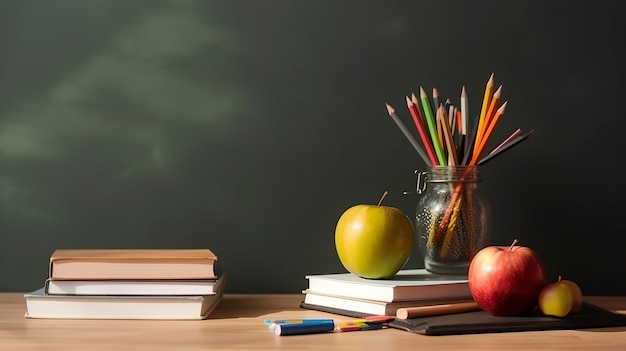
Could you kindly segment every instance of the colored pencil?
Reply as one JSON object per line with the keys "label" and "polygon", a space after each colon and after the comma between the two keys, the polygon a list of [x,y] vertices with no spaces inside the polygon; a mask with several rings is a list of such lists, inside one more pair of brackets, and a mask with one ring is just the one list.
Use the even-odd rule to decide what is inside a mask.
{"label": "colored pencil", "polygon": [[448,119],[445,114],[445,110],[443,106],[440,106],[439,111],[440,109],[438,116],[441,120],[442,128],[445,142],[448,152],[448,166],[456,166],[458,163],[455,144],[452,135],[451,129],[449,124]]}
{"label": "colored pencil", "polygon": [[497,111],[484,134],[482,139],[477,149],[474,150],[472,158],[469,165],[475,165],[483,151],[491,136],[494,130],[502,115],[504,114],[508,101],[505,101],[502,105]]}
{"label": "colored pencil", "polygon": [[[466,155],[465,154],[466,150],[469,149],[469,144],[470,142],[467,136],[468,132],[467,127],[468,129],[468,99],[466,90],[465,86],[462,87],[461,98],[461,132],[460,130],[461,135],[460,150],[460,155]],[[463,160],[462,162],[464,165],[465,163]],[[459,158],[463,158],[462,156]]]}
{"label": "colored pencil", "polygon": [[463,165],[467,165],[469,163],[473,150],[473,145],[474,145],[473,141],[475,138],[477,132],[479,120],[479,116],[476,116],[474,120],[473,121],[473,125],[471,129],[470,134],[467,138],[470,141],[467,143],[467,147],[464,151],[464,155],[462,163]]}
{"label": "colored pencil", "polygon": [[462,87],[461,98],[461,134],[466,135],[467,135],[468,110],[468,101],[467,94],[465,86]]}
{"label": "colored pencil", "polygon": [[518,136],[521,132],[521,130],[522,129],[518,128],[508,137],[504,140],[489,153],[490,154],[496,152],[497,152],[497,150],[505,145],[509,142],[514,138]]}
{"label": "colored pencil", "polygon": [[481,159],[477,164],[480,166],[482,166],[491,160],[504,153],[504,152],[525,140],[534,132],[534,129],[527,132],[521,134],[511,140],[506,144],[504,146],[500,147]]}
{"label": "colored pencil", "polygon": [[396,317],[399,319],[405,319],[421,317],[441,315],[447,314],[473,311],[477,311],[481,309],[477,303],[473,301],[465,302],[427,306],[400,308],[396,310]]}
{"label": "colored pencil", "polygon": [[[452,135],[456,135],[455,129],[456,131],[456,121],[455,106],[448,102],[448,106],[444,109],[447,113],[448,118],[448,122],[450,126],[452,134]],[[449,98],[447,101],[449,102]]]}
{"label": "colored pencil", "polygon": [[457,157],[459,161],[463,161],[462,160],[464,153],[464,151],[465,135],[461,133],[461,125],[462,121],[461,112],[455,106],[455,111],[456,119],[455,117],[457,131],[455,135],[455,142],[457,150]]}
{"label": "colored pencil", "polygon": [[421,119],[423,123],[421,124],[426,126],[426,130],[429,132],[426,125],[427,121],[426,123],[424,112],[420,102],[416,95],[413,92],[411,95],[411,100],[415,106]]}
{"label": "colored pencil", "polygon": [[482,132],[486,114],[492,97],[492,93],[494,85],[494,74],[492,73],[486,85],[483,98],[479,120],[477,132],[474,142],[473,148],[476,149],[478,146],[482,138]]}
{"label": "colored pencil", "polygon": [[455,110],[453,106],[451,106],[449,110],[447,115],[448,117],[448,123],[450,127],[451,131],[451,136],[453,137],[457,134],[456,131],[456,119]]}
{"label": "colored pencil", "polygon": [[329,332],[335,330],[335,324],[333,320],[329,320],[325,321],[321,321],[305,323],[285,324],[277,324],[273,330],[276,335],[297,335]]}
{"label": "colored pencil", "polygon": [[439,105],[439,93],[437,88],[435,87],[433,87],[432,91],[433,109],[438,109]]}
{"label": "colored pencil", "polygon": [[273,332],[277,325],[282,324],[307,324],[325,322],[334,322],[334,320],[332,319],[310,318],[306,319],[277,319],[275,320],[267,319],[263,322],[269,327],[267,328]]}
{"label": "colored pencil", "polygon": [[439,139],[437,133],[435,122],[432,111],[430,107],[430,103],[427,95],[423,88],[420,85],[420,98],[424,112],[425,117],[429,130],[434,148],[438,159],[439,165],[445,165],[446,163],[445,159],[442,152]]}
{"label": "colored pencil", "polygon": [[389,115],[394,121],[408,140],[415,149],[426,164],[429,165],[430,161],[427,155],[423,149],[418,143],[415,139],[410,132],[402,122],[399,117],[396,113],[393,107],[386,103],[387,110]]}
{"label": "colored pencil", "polygon": [[480,138],[479,142],[481,142],[493,116],[494,116],[500,102],[501,93],[502,89],[501,85],[494,93],[490,102],[490,105],[485,116],[482,126],[482,129],[479,129],[477,137]]}
{"label": "colored pencil", "polygon": [[439,147],[441,148],[443,155],[443,156],[446,161],[443,165],[447,165],[447,151],[444,145],[445,141],[443,136],[443,132],[441,119],[438,115],[440,114],[440,109],[435,110],[435,120],[437,129],[437,133],[438,139],[440,143]]}
{"label": "colored pencil", "polygon": [[406,98],[407,106],[415,124],[427,154],[430,161],[430,165],[439,165],[431,141],[425,126],[417,108],[413,101],[407,97]]}

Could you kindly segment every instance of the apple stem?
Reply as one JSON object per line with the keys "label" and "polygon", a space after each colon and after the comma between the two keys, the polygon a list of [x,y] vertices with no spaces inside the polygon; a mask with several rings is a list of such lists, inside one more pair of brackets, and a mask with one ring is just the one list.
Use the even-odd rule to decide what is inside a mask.
{"label": "apple stem", "polygon": [[380,207],[382,203],[387,196],[388,195],[388,191],[385,191],[382,195],[377,205],[379,207]]}
{"label": "apple stem", "polygon": [[509,251],[512,251],[513,247],[518,243],[518,239],[514,239],[513,243],[512,244],[509,249]]}

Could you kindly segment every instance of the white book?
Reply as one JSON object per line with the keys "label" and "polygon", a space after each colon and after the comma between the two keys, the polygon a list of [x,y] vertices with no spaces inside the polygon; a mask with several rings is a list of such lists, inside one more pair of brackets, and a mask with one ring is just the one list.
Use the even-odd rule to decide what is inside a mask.
{"label": "white book", "polygon": [[397,309],[402,308],[426,306],[474,301],[472,298],[449,299],[439,300],[424,300],[410,301],[386,302],[345,297],[321,294],[305,290],[304,292],[305,296],[302,307],[312,309],[319,309],[328,312],[341,314],[347,312],[355,312],[359,314],[382,315],[388,315],[395,316]]}
{"label": "white book", "polygon": [[52,280],[48,279],[45,283],[45,293],[50,294],[73,295],[211,295],[215,294],[214,288],[217,283],[217,279],[209,280],[96,280],[92,281],[86,280]]}
{"label": "white book", "polygon": [[323,274],[313,274],[305,276],[308,281],[308,291],[322,294],[386,302],[447,299],[471,298],[467,276],[440,275],[431,273],[424,269],[408,269],[399,271],[395,276],[389,279],[368,279],[359,277],[351,273]]}
{"label": "white book", "polygon": [[214,295],[161,295],[112,296],[108,295],[56,295],[46,294],[44,287],[24,295],[27,311],[25,315],[28,318],[61,319],[156,319],[179,320],[197,320],[207,318],[223,298],[223,293],[226,280],[224,273],[217,282]]}

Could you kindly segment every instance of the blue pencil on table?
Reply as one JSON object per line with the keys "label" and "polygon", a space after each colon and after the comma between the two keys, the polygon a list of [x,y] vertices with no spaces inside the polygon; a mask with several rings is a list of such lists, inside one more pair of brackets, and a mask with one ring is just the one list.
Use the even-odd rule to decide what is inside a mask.
{"label": "blue pencil on table", "polygon": [[328,332],[333,331],[343,332],[354,331],[382,329],[387,321],[394,318],[389,316],[371,316],[360,319],[335,323],[333,319],[300,319],[278,320],[266,320],[265,323],[269,325],[270,330],[273,330],[276,335],[297,335]]}
{"label": "blue pencil on table", "polygon": [[329,332],[335,330],[335,324],[333,320],[324,320],[322,321],[311,321],[299,323],[277,323],[274,328],[274,333],[277,335],[297,335],[319,333]]}
{"label": "blue pencil on table", "polygon": [[267,319],[263,322],[268,326],[268,329],[273,330],[275,329],[276,325],[281,324],[312,324],[322,322],[326,322],[330,321],[333,322],[333,319],[309,318],[311,319],[277,319],[273,320],[271,319]]}

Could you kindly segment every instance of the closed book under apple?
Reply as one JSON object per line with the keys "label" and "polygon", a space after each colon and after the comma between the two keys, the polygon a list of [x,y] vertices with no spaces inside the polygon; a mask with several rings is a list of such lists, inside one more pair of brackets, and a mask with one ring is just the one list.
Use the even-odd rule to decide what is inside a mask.
{"label": "closed book under apple", "polygon": [[396,315],[396,311],[401,308],[428,306],[466,302],[474,301],[470,298],[450,299],[424,300],[386,302],[329,295],[321,294],[304,290],[305,295],[302,307],[310,309],[318,309],[328,311],[339,311],[340,315],[349,312],[359,315]]}
{"label": "closed book under apple", "polygon": [[368,279],[359,277],[351,273],[319,274],[304,276],[308,281],[308,290],[320,294],[387,302],[447,299],[471,298],[468,283],[467,276],[454,276],[433,274],[424,269],[407,269],[399,271],[394,277],[387,279]]}
{"label": "closed book under apple", "polygon": [[126,280],[151,279],[157,280],[176,279],[216,279],[214,265],[217,259],[216,255],[208,249],[58,249],[50,256],[49,278],[53,280]]}

